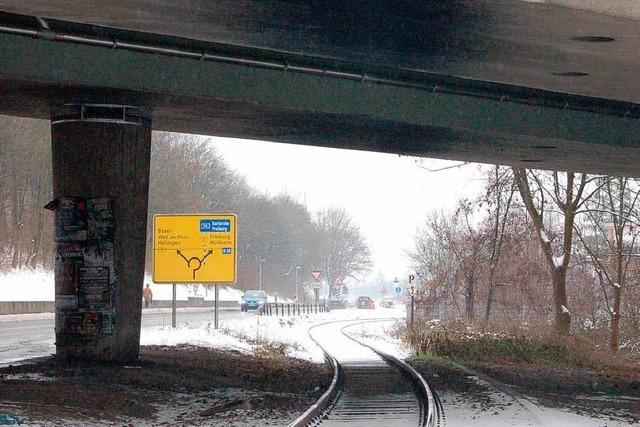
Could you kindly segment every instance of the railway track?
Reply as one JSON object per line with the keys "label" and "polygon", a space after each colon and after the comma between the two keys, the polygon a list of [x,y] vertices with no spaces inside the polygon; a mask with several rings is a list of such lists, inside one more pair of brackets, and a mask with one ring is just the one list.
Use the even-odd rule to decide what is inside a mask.
{"label": "railway track", "polygon": [[348,335],[344,330],[363,323],[388,321],[393,319],[370,319],[372,320],[351,322],[337,321],[324,323],[310,328],[309,335],[323,351],[327,360],[333,368],[334,373],[331,385],[322,397],[298,419],[291,423],[289,427],[335,427],[339,426],[368,427],[386,427],[405,426],[428,427],[444,427],[444,416],[441,404],[421,375],[407,363]]}

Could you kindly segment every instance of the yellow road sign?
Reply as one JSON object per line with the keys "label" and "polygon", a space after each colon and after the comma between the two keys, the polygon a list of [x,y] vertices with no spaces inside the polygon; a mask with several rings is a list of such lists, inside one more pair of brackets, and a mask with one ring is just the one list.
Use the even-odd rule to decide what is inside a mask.
{"label": "yellow road sign", "polygon": [[153,233],[153,281],[157,283],[231,283],[236,281],[236,250],[237,218],[235,214],[211,214],[209,215],[158,215],[154,216]]}

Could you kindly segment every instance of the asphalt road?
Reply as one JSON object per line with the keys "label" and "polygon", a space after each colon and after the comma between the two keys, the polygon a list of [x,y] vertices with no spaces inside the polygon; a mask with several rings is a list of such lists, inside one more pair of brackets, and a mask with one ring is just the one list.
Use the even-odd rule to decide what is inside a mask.
{"label": "asphalt road", "polygon": [[[36,357],[46,356],[55,352],[54,338],[54,319],[53,314],[39,316],[28,315],[22,316],[11,316],[11,320],[3,319],[0,315],[0,364],[4,364],[19,360]],[[195,309],[177,310],[177,326],[188,325],[196,327],[212,323],[214,314],[212,308]],[[171,309],[143,311],[142,320],[142,328],[171,326]],[[239,310],[221,310],[219,314],[219,321],[252,316],[254,312],[244,313]]]}

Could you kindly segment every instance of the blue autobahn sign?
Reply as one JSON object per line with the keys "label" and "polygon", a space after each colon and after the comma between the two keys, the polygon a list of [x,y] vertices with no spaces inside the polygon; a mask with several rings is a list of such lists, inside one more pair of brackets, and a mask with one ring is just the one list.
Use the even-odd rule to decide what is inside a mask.
{"label": "blue autobahn sign", "polygon": [[219,220],[221,219],[201,219],[200,222],[200,232],[231,232],[231,221],[225,219]]}

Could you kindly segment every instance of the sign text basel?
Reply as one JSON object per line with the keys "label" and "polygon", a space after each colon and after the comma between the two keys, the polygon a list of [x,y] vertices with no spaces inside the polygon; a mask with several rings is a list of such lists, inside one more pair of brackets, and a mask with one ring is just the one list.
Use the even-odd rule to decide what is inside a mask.
{"label": "sign text basel", "polygon": [[160,283],[233,283],[236,279],[236,253],[237,217],[233,214],[212,214],[210,215],[156,215],[154,219],[153,242],[153,282]]}

